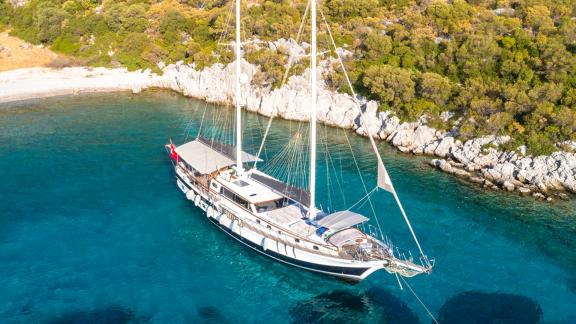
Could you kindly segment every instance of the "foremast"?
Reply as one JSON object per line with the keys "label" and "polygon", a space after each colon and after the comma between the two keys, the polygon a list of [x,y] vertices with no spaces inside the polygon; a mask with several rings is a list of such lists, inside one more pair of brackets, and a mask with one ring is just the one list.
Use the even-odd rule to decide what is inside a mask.
{"label": "foremast", "polygon": [[235,131],[236,135],[236,171],[238,175],[243,175],[242,148],[242,133],[241,110],[241,90],[240,86],[241,68],[241,34],[240,0],[235,0],[235,47],[236,59],[235,90],[236,114],[235,121],[236,127]]}
{"label": "foremast", "polygon": [[311,59],[311,67],[310,71],[311,83],[311,93],[310,104],[311,108],[310,129],[310,180],[309,185],[310,195],[309,218],[314,219],[316,215],[315,201],[316,181],[316,133],[317,111],[317,52],[316,29],[316,0],[311,0]]}

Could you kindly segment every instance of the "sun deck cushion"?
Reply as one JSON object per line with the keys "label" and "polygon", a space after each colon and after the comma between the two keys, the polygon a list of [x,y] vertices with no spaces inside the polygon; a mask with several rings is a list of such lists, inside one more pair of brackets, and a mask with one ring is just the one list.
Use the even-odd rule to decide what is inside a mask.
{"label": "sun deck cushion", "polygon": [[349,228],[344,230],[343,230],[334,234],[329,238],[329,242],[335,246],[339,247],[350,244],[354,244],[358,239],[363,239],[367,236],[356,228]]}

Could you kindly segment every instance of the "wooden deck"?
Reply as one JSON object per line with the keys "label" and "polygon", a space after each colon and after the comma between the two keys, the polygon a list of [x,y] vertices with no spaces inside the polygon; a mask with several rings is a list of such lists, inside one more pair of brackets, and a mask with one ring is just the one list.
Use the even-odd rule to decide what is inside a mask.
{"label": "wooden deck", "polygon": [[282,226],[303,236],[308,237],[313,234],[314,234],[317,228],[314,226],[307,223],[305,219],[306,211],[297,205],[293,204],[288,206],[270,211],[266,215],[269,219]]}

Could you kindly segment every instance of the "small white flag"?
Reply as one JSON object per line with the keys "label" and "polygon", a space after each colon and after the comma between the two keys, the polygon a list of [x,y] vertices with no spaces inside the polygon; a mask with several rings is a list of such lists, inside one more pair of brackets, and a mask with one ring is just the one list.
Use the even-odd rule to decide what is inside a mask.
{"label": "small white flag", "polygon": [[392,182],[382,162],[378,162],[378,174],[377,183],[378,187],[392,193],[394,191]]}

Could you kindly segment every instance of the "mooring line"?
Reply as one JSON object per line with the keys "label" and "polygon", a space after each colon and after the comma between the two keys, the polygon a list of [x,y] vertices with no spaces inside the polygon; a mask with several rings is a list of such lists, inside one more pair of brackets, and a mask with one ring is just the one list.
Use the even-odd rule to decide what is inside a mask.
{"label": "mooring line", "polygon": [[436,324],[440,324],[439,323],[435,317],[428,308],[418,296],[412,288],[402,276],[399,276],[414,296],[432,319]]}

